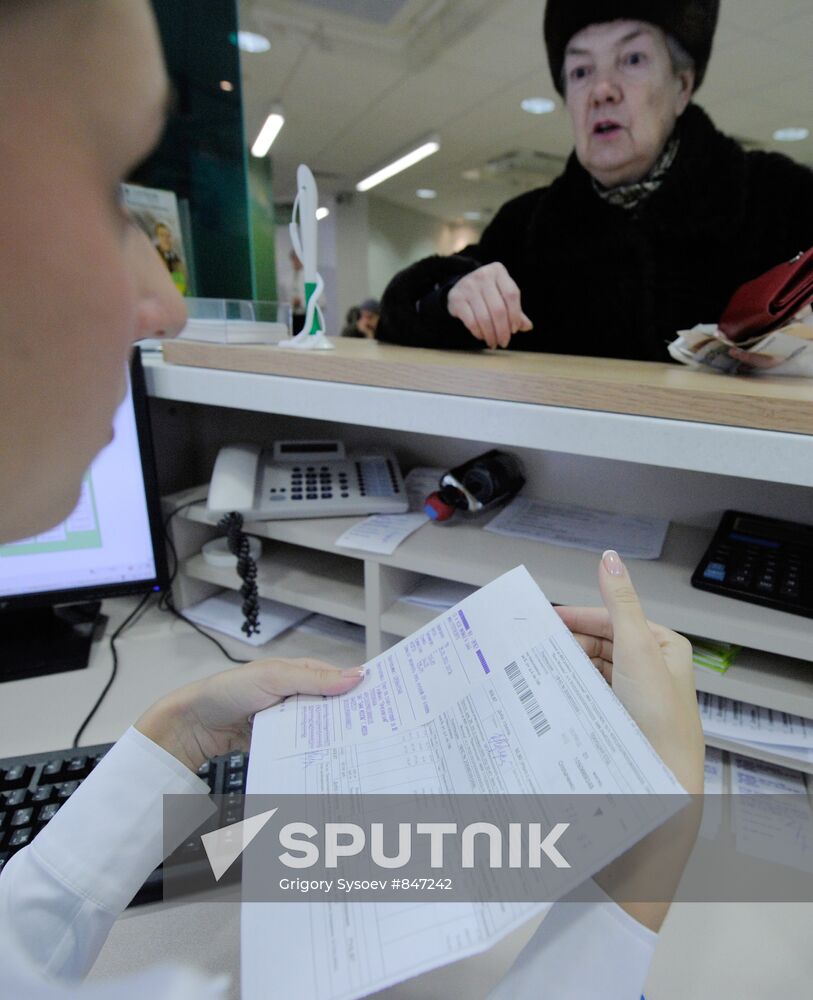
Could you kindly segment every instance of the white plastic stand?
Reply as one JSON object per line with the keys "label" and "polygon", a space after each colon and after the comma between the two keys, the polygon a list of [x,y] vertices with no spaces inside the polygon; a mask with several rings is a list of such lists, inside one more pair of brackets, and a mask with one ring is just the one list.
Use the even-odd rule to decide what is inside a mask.
{"label": "white plastic stand", "polygon": [[324,282],[317,269],[317,225],[316,212],[318,205],[318,195],[316,183],[312,173],[306,165],[300,164],[297,170],[298,193],[294,203],[289,231],[293,247],[303,266],[306,297],[306,314],[303,328],[294,338],[279,343],[279,347],[306,350],[332,350],[335,346],[326,338],[324,316],[317,302],[324,289]]}

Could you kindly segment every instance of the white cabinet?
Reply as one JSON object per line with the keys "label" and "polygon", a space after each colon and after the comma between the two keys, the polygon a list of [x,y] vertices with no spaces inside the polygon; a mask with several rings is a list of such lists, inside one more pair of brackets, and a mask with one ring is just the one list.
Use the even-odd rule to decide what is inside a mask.
{"label": "white cabinet", "polygon": [[[606,412],[311,379],[170,365],[148,358],[147,383],[153,396],[218,408],[208,427],[226,434],[227,412],[239,410],[285,418],[288,435],[299,419],[328,421],[364,431],[365,439],[408,451],[410,463],[452,464],[439,461],[445,445],[459,453],[468,441],[519,449],[528,470],[530,483],[559,499],[578,499],[591,506],[664,514],[673,520],[660,561],[630,561],[630,569],[649,617],[680,631],[748,646],[725,676],[697,669],[698,689],[813,718],[813,620],[701,592],[688,582],[725,507],[813,521],[813,439],[810,435]],[[264,540],[258,587],[260,594],[365,626],[370,657],[432,618],[432,612],[398,601],[424,574],[479,585],[522,562],[555,603],[596,604],[596,554],[493,535],[464,520],[421,528],[388,557],[335,548],[335,542],[356,517],[255,523],[246,529]],[[220,587],[239,587],[237,574],[208,566],[198,554],[204,541],[218,533],[202,502],[206,486],[197,485],[165,499],[166,511],[188,503],[170,525],[181,563],[175,599],[181,608]],[[782,757],[761,753],[763,758],[783,763]]]}

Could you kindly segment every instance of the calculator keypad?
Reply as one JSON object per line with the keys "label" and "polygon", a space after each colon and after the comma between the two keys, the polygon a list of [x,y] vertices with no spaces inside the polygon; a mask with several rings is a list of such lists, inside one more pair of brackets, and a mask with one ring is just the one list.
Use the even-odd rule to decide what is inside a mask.
{"label": "calculator keypad", "polygon": [[744,600],[767,605],[781,610],[813,617],[813,574],[810,567],[813,562],[813,547],[788,541],[793,525],[773,519],[757,519],[749,515],[751,525],[758,520],[765,522],[764,538],[739,534],[731,528],[741,516],[729,511],[720,526],[716,536],[691,579],[694,586]]}

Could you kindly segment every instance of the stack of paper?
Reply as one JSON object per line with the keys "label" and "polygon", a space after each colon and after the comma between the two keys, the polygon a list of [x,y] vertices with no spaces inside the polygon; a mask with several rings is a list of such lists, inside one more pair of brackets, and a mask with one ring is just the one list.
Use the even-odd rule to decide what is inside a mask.
{"label": "stack of paper", "polygon": [[697,693],[703,730],[706,735],[735,741],[740,744],[802,762],[813,762],[813,720],[706,693]]}
{"label": "stack of paper", "polygon": [[728,643],[693,637],[689,637],[692,645],[694,665],[712,670],[721,674],[726,672],[742,649],[742,647]]}

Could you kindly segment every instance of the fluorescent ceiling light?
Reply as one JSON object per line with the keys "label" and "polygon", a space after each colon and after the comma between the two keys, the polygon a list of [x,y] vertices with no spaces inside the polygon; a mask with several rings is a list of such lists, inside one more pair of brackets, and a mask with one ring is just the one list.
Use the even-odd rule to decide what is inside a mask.
{"label": "fluorescent ceiling light", "polygon": [[366,192],[384,181],[405,170],[438,151],[440,147],[439,141],[434,137],[427,140],[414,149],[357,183],[356,190],[360,192]]}
{"label": "fluorescent ceiling light", "polygon": [[554,101],[543,97],[534,97],[524,99],[521,103],[521,108],[525,111],[532,114],[540,115],[553,112],[556,106]]}
{"label": "fluorescent ceiling light", "polygon": [[774,140],[778,141],[787,142],[802,141],[808,138],[810,134],[809,129],[802,127],[793,127],[789,128],[783,128],[774,132],[773,136]]}
{"label": "fluorescent ceiling light", "polygon": [[[248,31],[238,31],[236,35],[236,44],[241,51],[248,53],[260,53],[268,51],[271,47],[269,39],[263,35]],[[235,41],[234,35],[231,40]]]}
{"label": "fluorescent ceiling light", "polygon": [[329,216],[329,209],[323,206],[316,209],[315,216],[318,222],[325,218]]}
{"label": "fluorescent ceiling light", "polygon": [[426,188],[421,188],[416,190],[416,196],[421,199],[428,200],[434,199],[437,197],[437,193],[435,190]]}
{"label": "fluorescent ceiling light", "polygon": [[464,213],[464,219],[471,221],[477,221],[481,220],[482,216],[481,212],[477,211],[468,211]]}
{"label": "fluorescent ceiling light", "polygon": [[283,125],[284,125],[285,119],[281,109],[275,108],[270,112],[255,141],[251,148],[251,152],[255,157],[262,158],[267,154]]}

